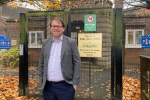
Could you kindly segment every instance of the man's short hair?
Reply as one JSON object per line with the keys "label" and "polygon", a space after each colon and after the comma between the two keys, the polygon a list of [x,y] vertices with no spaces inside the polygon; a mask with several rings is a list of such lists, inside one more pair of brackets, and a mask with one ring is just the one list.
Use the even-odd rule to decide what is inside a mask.
{"label": "man's short hair", "polygon": [[53,20],[57,20],[61,22],[62,23],[62,27],[65,28],[65,24],[62,18],[56,17],[52,18],[52,19],[50,23],[50,27]]}

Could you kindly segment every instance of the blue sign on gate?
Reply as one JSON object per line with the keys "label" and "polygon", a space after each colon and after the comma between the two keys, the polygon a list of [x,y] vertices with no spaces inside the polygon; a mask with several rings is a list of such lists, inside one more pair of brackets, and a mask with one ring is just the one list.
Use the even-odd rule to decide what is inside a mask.
{"label": "blue sign on gate", "polygon": [[142,48],[150,48],[150,33],[146,36],[142,36]]}
{"label": "blue sign on gate", "polygon": [[0,34],[0,49],[10,49],[10,39],[5,37],[4,35]]}

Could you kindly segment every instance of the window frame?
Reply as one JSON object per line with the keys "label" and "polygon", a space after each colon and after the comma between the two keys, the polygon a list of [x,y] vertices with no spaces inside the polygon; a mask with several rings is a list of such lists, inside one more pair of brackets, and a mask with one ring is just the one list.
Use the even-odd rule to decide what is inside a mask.
{"label": "window frame", "polygon": [[[125,36],[125,48],[142,48],[142,44],[135,44],[136,31],[142,31],[142,36],[144,36],[144,29],[126,29],[125,32],[126,33]],[[128,44],[128,38],[129,34],[128,36],[129,32],[129,31],[133,31],[133,44]],[[142,40],[142,37],[141,38]]]}
{"label": "window frame", "polygon": [[[37,43],[39,42],[37,41],[38,39],[37,34],[38,32],[42,33],[42,42],[44,39],[44,32],[42,31],[29,31],[28,34],[29,35],[28,38],[29,39],[28,42],[28,48],[42,48],[42,43],[41,45]],[[35,33],[35,44],[31,44],[31,33]]]}

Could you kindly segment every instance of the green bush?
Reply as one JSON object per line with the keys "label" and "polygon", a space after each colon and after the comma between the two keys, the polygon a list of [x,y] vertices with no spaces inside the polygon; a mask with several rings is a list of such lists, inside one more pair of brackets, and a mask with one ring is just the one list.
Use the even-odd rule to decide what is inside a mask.
{"label": "green bush", "polygon": [[0,65],[7,67],[14,67],[19,65],[19,47],[11,47],[11,49],[7,50],[0,50]]}

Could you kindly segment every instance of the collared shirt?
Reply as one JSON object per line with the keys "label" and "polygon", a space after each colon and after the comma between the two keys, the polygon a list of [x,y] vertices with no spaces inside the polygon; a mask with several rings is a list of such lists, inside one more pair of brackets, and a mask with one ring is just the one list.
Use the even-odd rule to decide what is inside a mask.
{"label": "collared shirt", "polygon": [[55,42],[53,38],[52,43],[50,51],[50,55],[48,63],[48,69],[47,80],[50,81],[57,81],[55,82],[59,81],[64,80],[62,73],[61,66],[61,52],[62,44],[63,36],[61,36],[60,40],[57,42]]}

